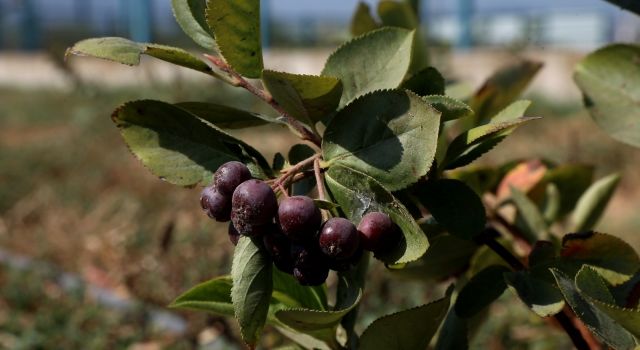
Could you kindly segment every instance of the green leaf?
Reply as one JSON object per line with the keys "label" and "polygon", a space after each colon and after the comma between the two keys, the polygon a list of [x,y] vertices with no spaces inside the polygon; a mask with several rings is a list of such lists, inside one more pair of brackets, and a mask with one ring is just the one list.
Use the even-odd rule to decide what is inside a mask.
{"label": "green leaf", "polygon": [[221,54],[229,65],[238,73],[249,78],[260,78],[263,67],[260,26],[260,1],[250,0],[207,0],[206,17],[209,27],[213,33]]}
{"label": "green leaf", "polygon": [[149,100],[127,102],[113,113],[112,117],[129,148],[135,155],[153,174],[173,184],[184,186],[191,186],[208,181],[219,166],[228,161],[237,160],[245,162],[256,177],[264,177],[263,170],[268,169],[268,164],[256,150],[182,109],[164,102]]}
{"label": "green leaf", "polygon": [[350,26],[350,33],[354,36],[358,36],[374,30],[378,29],[380,26],[373,17],[370,9],[369,5],[363,2],[359,2],[357,7],[351,19]]}
{"label": "green leaf", "polygon": [[634,1],[628,0],[605,0],[620,7],[637,14],[640,14],[640,4]]}
{"label": "green leaf", "polygon": [[576,276],[575,281],[577,288],[580,292],[592,305],[615,321],[636,337],[636,339],[640,339],[640,309],[634,309],[624,308],[616,305],[614,300],[606,284],[595,270],[588,266],[584,266]]}
{"label": "green leaf", "polygon": [[210,123],[220,128],[229,129],[237,129],[263,125],[269,123],[281,123],[273,118],[223,105],[203,102],[181,102],[174,105],[185,110]]}
{"label": "green leaf", "polygon": [[608,234],[593,232],[586,232],[584,233],[568,234],[563,237],[562,248],[560,254],[562,265],[560,265],[564,272],[574,276],[584,264],[590,265],[596,269],[607,281],[613,285],[618,285],[630,279],[640,268],[640,259],[634,249],[628,244],[619,238]]}
{"label": "green leaf", "polygon": [[268,253],[261,244],[261,239],[259,245],[247,237],[241,237],[235,249],[231,274],[233,281],[233,286],[231,290],[231,296],[235,316],[240,326],[240,330],[243,340],[250,346],[254,346],[258,340],[261,334],[268,315],[273,286],[272,275],[272,263]]}
{"label": "green leaf", "polygon": [[470,101],[470,105],[476,114],[476,121],[480,123],[490,118],[513,102],[526,88],[542,66],[542,63],[524,60],[503,68],[494,73],[476,92]]}
{"label": "green leaf", "polygon": [[332,311],[323,311],[298,308],[300,309],[291,308],[283,309],[276,312],[276,318],[281,322],[291,328],[303,332],[311,332],[328,329],[332,329],[337,326],[342,318],[351,310],[358,305],[362,296],[362,290],[359,290],[357,294],[354,294],[348,306]]}
{"label": "green leaf", "polygon": [[434,95],[438,95],[440,96],[445,95],[445,79],[435,67],[427,67],[414,74],[402,83],[401,87],[404,89],[410,90],[421,96]]}
{"label": "green leaf", "polygon": [[449,233],[463,239],[471,239],[485,228],[486,216],[484,205],[476,193],[462,182],[454,179],[440,179],[435,181],[429,181],[420,186],[416,186],[416,195],[437,221],[440,224],[446,228]]}
{"label": "green leaf", "polygon": [[527,100],[520,100],[512,103],[490,119],[490,122],[493,123],[507,122],[515,120],[522,117],[531,104],[531,101]]}
{"label": "green leaf", "polygon": [[408,211],[393,195],[374,179],[365,174],[341,165],[333,165],[325,174],[326,181],[331,193],[346,215],[352,222],[357,223],[367,212],[378,211],[386,213],[402,230],[403,238],[399,245],[383,256],[377,257],[389,264],[404,263],[414,261],[423,255],[429,246],[428,239]]}
{"label": "green leaf", "polygon": [[471,258],[479,246],[472,241],[463,239],[447,234],[441,234],[432,239],[430,247],[427,251],[421,258],[414,262],[409,263],[398,268],[391,266],[389,270],[393,276],[416,279],[424,281],[431,280],[440,281],[447,278],[461,273],[468,268]]}
{"label": "green leaf", "polygon": [[338,48],[328,59],[322,72],[322,76],[329,76],[339,78],[343,85],[343,91],[339,107],[344,106],[357,97],[376,90],[397,88],[402,82],[408,71],[411,60],[411,50],[414,32],[404,29],[387,27],[376,30],[355,38]]}
{"label": "green leaf", "polygon": [[560,270],[553,269],[551,270],[564,297],[575,313],[587,327],[592,332],[607,344],[615,349],[625,350],[626,349],[634,349],[636,343],[632,335],[607,315],[592,305],[583,297],[572,279]]}
{"label": "green leaf", "polygon": [[383,0],[378,3],[378,14],[382,21],[383,26],[404,28],[411,30],[415,30],[414,39],[412,50],[411,65],[409,70],[411,73],[420,71],[429,65],[429,56],[427,50],[426,40],[423,39],[422,34],[419,29],[419,19],[411,4],[407,2],[400,2],[393,0]]}
{"label": "green leaf", "polygon": [[578,64],[574,73],[574,80],[582,91],[585,104],[595,122],[614,139],[640,148],[640,125],[637,121],[640,114],[639,104],[640,100],[640,67],[637,63],[637,58],[640,53],[640,46],[629,44],[614,44],[600,49],[590,54]]}
{"label": "green leaf", "polygon": [[572,217],[572,231],[577,232],[593,229],[596,224],[602,215],[614,192],[620,180],[620,174],[612,174],[595,182],[582,196],[578,202]]}
{"label": "green leaf", "polygon": [[517,209],[518,213],[516,224],[520,229],[529,243],[532,244],[538,240],[547,238],[548,232],[547,224],[542,214],[536,205],[523,192],[512,186],[511,187],[511,198]]}
{"label": "green leaf", "polygon": [[[312,148],[305,144],[297,144],[292,146],[288,153],[289,164],[296,164],[314,155],[317,152]],[[316,186],[314,177],[308,177],[297,182],[292,185],[292,195],[306,195]]]}
{"label": "green leaf", "polygon": [[330,210],[336,209],[340,207],[338,204],[329,201],[317,199],[313,199],[314,202],[317,207],[321,209]]}
{"label": "green leaf", "polygon": [[411,92],[395,90],[385,90],[371,93],[357,99],[340,111],[328,125],[323,138],[322,149],[324,159],[331,164],[341,164],[365,173],[374,178],[390,190],[399,190],[415,182],[427,173],[435,155],[441,114]]}
{"label": "green leaf", "polygon": [[210,32],[205,18],[206,0],[172,0],[172,6],[174,17],[184,32],[196,43],[206,49],[211,50],[215,50],[216,44]]}
{"label": "green leaf", "polygon": [[574,210],[577,202],[586,189],[590,186],[593,179],[593,166],[578,164],[564,164],[548,170],[541,181],[539,186],[546,186],[550,183],[554,184],[558,189],[560,197],[560,207],[557,215],[559,218]]}
{"label": "green leaf", "polygon": [[276,268],[273,271],[273,298],[288,307],[299,308],[304,308],[314,310],[326,310],[328,306],[325,286],[314,286],[312,287],[300,285],[292,275],[285,273]]}
{"label": "green leaf", "polygon": [[442,113],[441,122],[444,122],[456,119],[469,117],[473,115],[473,112],[468,105],[463,102],[447,96],[441,95],[430,95],[422,97],[424,98],[422,99],[433,107],[438,111]]}
{"label": "green leaf", "polygon": [[172,302],[168,307],[175,308],[181,308],[205,311],[224,316],[234,316],[234,310],[231,299],[232,280],[230,276],[221,276],[197,285],[192,288],[181,295]]}
{"label": "green leaf", "polygon": [[560,211],[561,205],[561,200],[560,193],[557,186],[552,183],[548,183],[545,189],[544,200],[541,207],[542,214],[546,222],[550,225],[558,219]]}
{"label": "green leaf", "polygon": [[[367,278],[370,258],[369,252],[364,252],[358,263],[352,268],[346,271],[338,272],[338,284],[336,290],[336,309],[342,309],[350,306],[354,295],[364,290]],[[356,348],[358,341],[358,336],[354,329],[357,321],[359,306],[353,308],[342,318],[340,323],[346,334],[346,347]]]}
{"label": "green leaf", "polygon": [[496,188],[502,175],[499,169],[489,166],[472,165],[468,167],[455,169],[447,173],[447,177],[450,178],[459,180],[463,182],[475,191],[477,195],[482,196],[486,191],[491,191]]}
{"label": "green leaf", "polygon": [[428,304],[381,317],[368,326],[361,336],[359,349],[366,350],[417,349],[426,349],[446,315],[450,304],[450,293],[443,298]]}
{"label": "green leaf", "polygon": [[218,69],[214,69],[198,58],[190,53],[182,49],[158,44],[147,44],[134,42],[120,37],[105,37],[82,40],[73,46],[67,49],[66,56],[73,55],[94,57],[108,60],[132,66],[140,64],[140,56],[143,54],[181,66],[195,70],[213,76],[226,82],[234,84],[234,80],[229,74]]}
{"label": "green leaf", "polygon": [[565,304],[563,297],[560,291],[555,285],[535,274],[527,271],[521,271],[517,272],[509,272],[504,275],[507,284],[533,312],[542,317],[547,317],[561,312]]}
{"label": "green leaf", "polygon": [[515,130],[519,126],[524,123],[539,118],[523,117],[504,122],[491,123],[474,128],[465,132],[458,136],[452,141],[447,150],[442,167],[444,169],[454,169],[469,164],[494,147]]}
{"label": "green leaf", "polygon": [[342,85],[339,79],[331,77],[308,75],[302,75],[278,72],[265,69],[262,73],[262,80],[265,87],[279,104],[290,114],[297,119],[311,126],[336,110],[342,94]]}
{"label": "green leaf", "polygon": [[468,318],[473,316],[487,307],[502,294],[507,287],[503,275],[511,270],[504,266],[493,265],[484,269],[473,276],[460,292],[455,304],[455,311],[457,315],[463,318]]}
{"label": "green leaf", "polygon": [[435,346],[435,350],[465,350],[469,348],[468,341],[469,328],[467,319],[460,318],[455,312],[454,308],[451,308],[447,315],[441,330],[440,330],[437,341]]}

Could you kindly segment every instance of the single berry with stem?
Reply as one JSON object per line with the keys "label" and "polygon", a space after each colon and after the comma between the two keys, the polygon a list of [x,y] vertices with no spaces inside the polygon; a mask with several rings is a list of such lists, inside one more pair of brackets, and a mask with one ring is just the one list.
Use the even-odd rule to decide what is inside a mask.
{"label": "single berry with stem", "polygon": [[327,220],[322,227],[318,239],[319,245],[323,253],[334,259],[341,260],[347,259],[353,256],[356,252],[360,244],[360,236],[355,226],[347,219],[338,217]]}
{"label": "single berry with stem", "polygon": [[225,222],[230,220],[231,208],[231,201],[229,197],[222,194],[212,187],[207,187],[202,190],[200,201],[202,209],[206,212],[208,216],[220,222]]}
{"label": "single berry with stem", "polygon": [[231,219],[235,227],[240,234],[253,236],[256,235],[256,228],[260,226],[264,226],[273,222],[278,206],[277,200],[275,194],[269,185],[262,181],[253,179],[244,182],[237,187],[232,196],[231,215]]}
{"label": "single berry with stem", "polygon": [[251,173],[245,164],[237,161],[232,161],[225,163],[218,168],[213,177],[213,187],[217,189],[221,193],[229,197],[233,195],[234,190],[242,183],[250,179],[251,179]]}
{"label": "single berry with stem", "polygon": [[291,247],[291,256],[293,260],[293,275],[301,285],[312,286],[320,285],[324,283],[328,276],[329,271],[328,260],[326,256],[322,253],[317,245],[293,243]]}
{"label": "single berry with stem", "polygon": [[399,228],[391,219],[387,214],[380,212],[371,212],[363,216],[358,226],[363,248],[376,254],[381,254],[391,249],[397,245],[400,239],[401,233]]}
{"label": "single berry with stem", "polygon": [[311,198],[306,196],[293,196],[284,199],[280,202],[278,210],[278,219],[282,232],[288,237],[293,240],[298,241],[310,240],[314,237],[321,224],[322,219],[320,211]]}

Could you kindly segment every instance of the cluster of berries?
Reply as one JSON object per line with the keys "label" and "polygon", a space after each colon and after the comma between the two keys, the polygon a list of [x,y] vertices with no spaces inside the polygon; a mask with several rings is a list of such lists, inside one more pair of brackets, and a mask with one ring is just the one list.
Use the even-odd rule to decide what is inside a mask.
{"label": "cluster of berries", "polygon": [[344,271],[351,269],[360,259],[364,249],[380,255],[396,245],[400,236],[400,230],[385,213],[371,212],[364,216],[357,228],[348,220],[340,217],[331,218],[323,223],[321,212],[309,196],[294,196],[283,198],[279,204],[276,195],[269,185],[261,180],[253,179],[247,167],[242,163],[233,161],[223,164],[214,175],[213,184],[203,190],[200,201],[203,209],[211,218],[221,222],[232,221],[229,225],[229,238],[235,246],[241,235],[252,237],[261,237],[276,267],[282,271],[294,275],[301,285],[320,285],[326,280],[329,270]]}

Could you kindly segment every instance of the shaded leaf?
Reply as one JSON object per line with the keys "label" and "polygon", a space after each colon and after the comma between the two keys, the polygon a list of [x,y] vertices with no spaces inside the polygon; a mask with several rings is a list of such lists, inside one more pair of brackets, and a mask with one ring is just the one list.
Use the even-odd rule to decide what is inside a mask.
{"label": "shaded leaf", "polygon": [[237,129],[263,125],[269,123],[281,123],[273,118],[255,113],[246,111],[223,105],[203,102],[181,102],[174,105],[189,112],[206,121],[211,123],[220,128],[229,129]]}
{"label": "shaded leaf", "polygon": [[519,97],[526,88],[542,66],[542,63],[532,61],[524,60],[514,64],[501,68],[485,81],[485,83],[476,91],[469,104],[475,112],[476,121],[480,123],[492,117],[501,110],[506,107]]}
{"label": "shaded leaf", "polygon": [[358,2],[358,5],[351,19],[350,26],[350,33],[354,36],[358,36],[374,30],[379,28],[380,26],[373,17],[370,9],[369,5],[363,2]]}
{"label": "shaded leaf", "polygon": [[315,204],[318,208],[327,210],[331,210],[339,208],[339,205],[335,203],[329,201],[317,199],[313,199],[313,200]]}
{"label": "shaded leaf", "polygon": [[216,48],[216,43],[209,31],[205,16],[206,0],[172,0],[172,8],[174,16],[176,20],[184,32],[196,43],[206,49],[213,50]]}
{"label": "shaded leaf", "polygon": [[341,165],[334,165],[329,168],[325,175],[325,179],[333,197],[351,221],[357,224],[365,213],[379,211],[386,213],[401,229],[403,234],[401,242],[388,253],[378,257],[385,262],[391,264],[404,263],[414,261],[423,255],[429,246],[428,239],[408,211],[393,195],[374,179],[365,174]]}
{"label": "shaded leaf", "polygon": [[572,218],[572,231],[576,232],[593,229],[601,217],[615,190],[620,180],[620,174],[612,174],[595,182],[580,198],[574,211]]}
{"label": "shaded leaf", "polygon": [[580,319],[587,327],[592,332],[607,344],[615,349],[625,350],[635,348],[635,342],[633,336],[627,331],[619,325],[607,315],[586,301],[577,288],[574,281],[562,271],[555,269],[551,270],[566,301],[571,307]]}
{"label": "shaded leaf", "polygon": [[450,293],[443,298],[425,305],[384,316],[374,321],[363,333],[360,339],[360,349],[367,350],[372,350],[379,349],[383,350],[400,349],[426,349],[446,315],[450,304]]}
{"label": "shaded leaf", "polygon": [[326,310],[328,307],[327,303],[326,288],[324,285],[318,286],[303,286],[291,275],[283,272],[276,268],[273,271],[273,298],[287,307],[294,308],[302,308],[314,310]]}
{"label": "shaded leaf", "polygon": [[263,63],[260,28],[260,1],[250,0],[207,0],[206,18],[209,27],[213,33],[220,52],[224,59],[235,71],[248,78],[259,78],[263,68]]}
{"label": "shaded leaf", "polygon": [[454,307],[457,315],[463,318],[468,318],[473,316],[481,311],[488,306],[501,295],[507,287],[503,275],[511,270],[505,266],[493,265],[484,269],[473,276],[460,292],[457,299]]}
{"label": "shaded leaf", "polygon": [[424,255],[419,259],[413,262],[397,267],[391,266],[389,270],[394,277],[410,278],[424,281],[431,280],[439,281],[461,273],[469,266],[471,257],[478,248],[478,245],[471,241],[447,234],[441,234],[430,240],[430,247]]}
{"label": "shaded leaf", "polygon": [[638,120],[640,116],[640,67],[637,62],[640,54],[640,46],[629,44],[613,44],[600,49],[590,54],[577,65],[574,74],[574,80],[582,91],[585,104],[595,122],[614,139],[640,148],[640,124]]}
{"label": "shaded leaf", "polygon": [[469,164],[494,147],[515,130],[519,126],[524,123],[539,118],[523,117],[518,119],[514,119],[506,122],[492,123],[480,126],[467,131],[458,136],[452,141],[447,150],[442,167],[444,169],[452,169]]}
{"label": "shaded leaf", "polygon": [[564,164],[557,167],[547,170],[542,180],[540,181],[539,186],[547,186],[547,184],[552,183],[557,187],[560,197],[560,208],[557,214],[558,218],[563,217],[574,209],[579,198],[590,185],[593,179],[593,166],[578,164]]}
{"label": "shaded leaf", "polygon": [[272,162],[272,166],[273,170],[277,172],[281,171],[284,167],[286,162],[286,160],[282,154],[279,152],[274,153],[274,158]]}
{"label": "shaded leaf", "polygon": [[268,315],[270,301],[273,289],[272,272],[272,264],[269,254],[262,246],[255,243],[249,237],[241,237],[235,249],[231,274],[233,281],[233,286],[231,290],[231,296],[235,316],[240,326],[240,332],[244,341],[250,346],[254,346],[260,337]]}
{"label": "shaded leaf", "polygon": [[463,102],[444,95],[429,95],[423,97],[423,100],[432,106],[443,115],[441,117],[441,122],[444,122],[456,119],[469,117],[473,115],[473,112],[468,105]]}
{"label": "shaded leaf", "polygon": [[494,167],[486,166],[479,166],[473,165],[465,168],[458,168],[447,173],[448,178],[456,179],[463,182],[475,191],[477,195],[483,195],[486,191],[492,191],[496,187],[500,179],[500,170]]}
{"label": "shaded leaf", "polygon": [[630,279],[640,268],[640,259],[634,249],[628,244],[619,238],[608,234],[593,232],[587,232],[583,233],[569,234],[563,237],[562,248],[560,254],[563,264],[561,267],[566,274],[575,275],[580,268],[585,264],[590,265],[596,269],[608,282],[614,285],[620,284]]}
{"label": "shaded leaf", "polygon": [[562,293],[554,284],[527,271],[521,271],[517,272],[510,272],[505,274],[505,279],[508,286],[516,292],[521,300],[534,312],[541,317],[547,317],[559,313],[563,308],[565,304]]}
{"label": "shaded leaf", "polygon": [[303,332],[312,331],[316,331],[326,329],[332,329],[337,326],[344,315],[345,315],[359,303],[362,296],[362,290],[359,290],[357,294],[354,294],[347,307],[331,311],[326,311],[303,309],[283,309],[276,312],[276,317],[279,321],[293,329]]}
{"label": "shaded leaf", "polygon": [[545,220],[535,203],[532,202],[525,194],[514,187],[511,187],[511,197],[518,211],[518,216],[516,222],[516,224],[520,229],[529,243],[533,244],[540,239],[545,239],[548,234],[548,228]]}
{"label": "shaded leaf", "polygon": [[604,281],[594,269],[588,266],[584,266],[576,276],[575,281],[577,288],[588,301],[599,310],[604,313],[636,337],[636,339],[640,339],[640,310],[621,307],[616,305],[614,299]]}
{"label": "shaded leaf", "polygon": [[341,110],[332,120],[325,131],[322,144],[323,158],[330,164],[341,164],[365,173],[374,178],[390,190],[399,190],[415,182],[427,173],[435,155],[439,127],[440,113],[427,104],[418,96],[407,91],[391,90],[383,90],[374,92],[360,97]]}
{"label": "shaded leaf", "polygon": [[[409,68],[411,61],[411,50],[414,32],[398,28],[382,28],[355,38],[341,46],[327,59],[321,75],[339,78],[343,85],[343,89],[340,107],[344,106],[356,97],[376,90],[394,88],[398,87],[402,82]],[[375,51],[375,55],[370,54]]]}
{"label": "shaded leaf", "polygon": [[295,118],[311,126],[329,114],[336,110],[342,94],[342,85],[339,79],[331,77],[322,76],[304,75],[285,73],[267,70],[262,71],[262,80],[265,87],[282,107]]}
{"label": "shaded leaf", "polygon": [[401,87],[404,89],[410,90],[421,96],[434,95],[441,96],[445,95],[445,79],[437,69],[433,67],[427,67],[412,75],[408,79],[402,83]]}
{"label": "shaded leaf", "polygon": [[[352,302],[353,296],[364,290],[368,273],[370,257],[371,253],[364,252],[360,260],[355,266],[348,270],[338,272],[338,283],[336,291],[336,309],[341,309],[348,308]],[[358,345],[358,336],[355,330],[355,327],[358,317],[359,306],[357,305],[341,318],[340,323],[345,332],[347,337],[346,342],[346,347],[356,348]]]}
{"label": "shaded leaf", "polygon": [[468,339],[469,328],[467,319],[463,319],[456,314],[454,308],[450,308],[443,325],[439,333],[437,343],[436,341],[435,350],[465,350],[469,348]]}
{"label": "shaded leaf", "polygon": [[178,297],[168,306],[172,308],[180,308],[197,310],[211,312],[215,314],[226,316],[234,316],[234,310],[231,299],[232,280],[230,276],[222,276],[202,283],[195,286]]}
{"label": "shaded leaf", "polygon": [[184,186],[189,186],[208,181],[219,166],[228,161],[237,160],[246,162],[255,177],[263,177],[268,164],[256,150],[182,109],[164,102],[149,100],[142,100],[127,103],[120,107],[113,113],[112,117],[129,148],[153,174],[173,184]]}
{"label": "shaded leaf", "polygon": [[[295,164],[308,158],[315,154],[315,150],[309,146],[305,144],[297,144],[292,146],[288,153],[289,164]],[[297,182],[292,185],[292,195],[306,195],[316,186],[315,182],[315,178],[312,176],[301,180]]]}
{"label": "shaded leaf", "polygon": [[437,221],[440,224],[446,228],[449,233],[463,239],[471,239],[485,228],[486,216],[484,205],[476,193],[462,182],[454,179],[440,179],[435,181],[428,181],[423,185],[416,187],[416,195]]}

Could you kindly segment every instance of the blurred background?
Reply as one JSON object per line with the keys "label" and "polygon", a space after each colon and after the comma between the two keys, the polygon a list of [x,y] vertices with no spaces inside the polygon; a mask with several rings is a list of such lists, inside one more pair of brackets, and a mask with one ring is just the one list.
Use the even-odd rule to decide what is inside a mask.
{"label": "blurred background", "polygon": [[[199,190],[175,188],[150,175],[127,150],[109,116],[124,101],[146,98],[170,101],[222,101],[242,108],[266,112],[266,107],[243,91],[227,88],[203,75],[144,58],[140,67],[128,67],[94,59],[74,58],[64,61],[64,50],[76,41],[93,36],[120,36],[143,42],[156,42],[198,50],[175,24],[169,0],[0,0],[0,349],[231,349],[239,347],[233,320],[164,308],[172,299],[192,285],[229,271],[232,250],[226,236],[226,226],[209,221],[198,208]],[[596,127],[582,106],[581,97],[571,78],[574,65],[588,52],[613,41],[637,42],[640,35],[640,19],[601,0],[526,1],[476,0],[423,0],[420,13],[435,65],[455,87],[461,97],[477,88],[494,71],[520,56],[545,63],[526,94],[534,103],[528,114],[545,118],[522,128],[479,162],[494,164],[521,158],[544,158],[559,162],[582,162],[596,165],[596,178],[619,170],[624,179],[598,228],[622,237],[640,249],[640,218],[636,215],[640,202],[639,151],[614,141]],[[262,0],[265,63],[268,68],[298,73],[318,74],[331,50],[349,37],[349,22],[357,1]],[[551,328],[507,293],[492,309],[491,318],[472,346],[478,349],[568,349],[566,335]],[[388,279],[379,263],[372,272],[361,329],[376,317],[404,306],[414,306],[438,296],[430,285]],[[285,130],[269,127],[244,131],[236,134],[271,156],[276,152],[286,152],[295,141]],[[271,349],[283,341],[274,331],[267,331],[264,346]]]}

